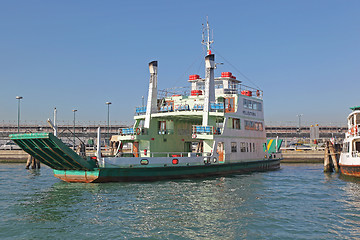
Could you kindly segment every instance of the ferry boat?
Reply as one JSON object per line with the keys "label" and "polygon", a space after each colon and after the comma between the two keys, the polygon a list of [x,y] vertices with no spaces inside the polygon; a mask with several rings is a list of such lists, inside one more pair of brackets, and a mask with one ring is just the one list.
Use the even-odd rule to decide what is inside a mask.
{"label": "ferry boat", "polygon": [[360,123],[360,106],[350,108],[352,111],[347,118],[348,122],[348,131],[345,135],[345,140],[344,138],[342,153],[341,151],[339,162],[340,170],[342,174],[350,176],[360,177],[360,135],[359,131]]}
{"label": "ferry boat", "polygon": [[[92,157],[77,154],[52,133],[20,134],[14,134],[9,137],[24,150],[43,163],[54,169],[54,176],[68,182],[100,182],[123,181],[140,181],[199,177],[272,170],[279,169],[282,156],[280,150],[281,140],[276,139],[266,140],[264,121],[263,91],[243,85],[231,72],[222,72],[219,77],[215,77],[216,62],[215,55],[211,53],[211,43],[209,35],[209,23],[205,28],[205,37],[202,43],[206,46],[205,67],[205,74],[203,78],[196,74],[190,75],[188,81],[191,86],[189,91],[161,91],[157,88],[158,61],[149,62],[150,78],[148,92],[147,105],[136,108],[133,127],[119,129],[118,135],[114,135],[109,139],[114,151],[112,156],[104,156],[101,151],[100,142],[100,129],[98,129],[97,147],[96,156]],[[131,151],[125,151],[125,146],[129,147]]]}

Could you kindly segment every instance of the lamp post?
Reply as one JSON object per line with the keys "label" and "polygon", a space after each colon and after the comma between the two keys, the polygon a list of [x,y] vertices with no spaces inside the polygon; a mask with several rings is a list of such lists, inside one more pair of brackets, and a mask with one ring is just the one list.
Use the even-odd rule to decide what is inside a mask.
{"label": "lamp post", "polygon": [[75,150],[75,114],[77,111],[78,110],[74,109],[72,110],[74,114],[73,123],[73,136],[74,134],[73,139],[73,150]]}
{"label": "lamp post", "polygon": [[303,116],[303,114],[297,114],[299,115],[295,115],[299,118],[299,135],[300,137],[301,127],[301,116]]}
{"label": "lamp post", "polygon": [[108,102],[104,103],[108,106],[107,117],[107,138],[106,138],[108,142],[109,145],[109,138],[108,140],[109,136],[109,124],[110,126],[109,122],[110,124],[109,119],[109,110],[110,104],[113,104],[111,102]]}
{"label": "lamp post", "polygon": [[18,115],[17,126],[18,132],[19,134],[20,124],[20,100],[24,98],[21,96],[16,96],[16,99],[18,99]]}

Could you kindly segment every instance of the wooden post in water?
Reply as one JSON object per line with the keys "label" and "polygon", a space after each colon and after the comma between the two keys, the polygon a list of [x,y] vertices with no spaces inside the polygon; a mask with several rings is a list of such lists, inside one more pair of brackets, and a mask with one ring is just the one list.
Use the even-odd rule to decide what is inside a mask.
{"label": "wooden post in water", "polygon": [[332,165],[330,161],[329,150],[329,143],[327,140],[325,144],[326,148],[325,146],[324,162],[324,172],[332,172],[333,170]]}
{"label": "wooden post in water", "polygon": [[39,160],[34,158],[35,164],[38,169],[40,169],[40,161]]}
{"label": "wooden post in water", "polygon": [[329,148],[331,156],[333,166],[335,170],[335,172],[337,172],[338,174],[339,170],[339,167],[335,151],[334,145],[331,142],[329,145]]}
{"label": "wooden post in water", "polygon": [[31,163],[31,167],[32,169],[36,169],[36,161],[34,157],[31,157],[32,159]]}
{"label": "wooden post in water", "polygon": [[26,165],[26,169],[29,169],[31,165],[32,170],[33,169],[37,169],[36,168],[40,169],[40,161],[34,158],[33,156],[29,155],[27,161]]}
{"label": "wooden post in water", "polygon": [[32,161],[32,156],[30,155],[29,154],[26,165],[26,169],[29,169],[30,166]]}

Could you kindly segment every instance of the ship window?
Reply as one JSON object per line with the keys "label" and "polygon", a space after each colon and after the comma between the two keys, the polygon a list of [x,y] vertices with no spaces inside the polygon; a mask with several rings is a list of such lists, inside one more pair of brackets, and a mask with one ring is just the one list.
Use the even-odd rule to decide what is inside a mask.
{"label": "ship window", "polygon": [[253,143],[253,149],[252,147],[254,153],[255,151],[255,143]]}
{"label": "ship window", "polygon": [[263,123],[261,122],[257,122],[246,120],[245,121],[245,128],[246,130],[250,130],[263,131]]}
{"label": "ship window", "polygon": [[356,115],[356,125],[359,125],[360,123],[360,115]]}
{"label": "ship window", "polygon": [[355,142],[355,149],[354,150],[358,152],[360,151],[360,142]]}
{"label": "ship window", "polygon": [[260,111],[262,110],[262,103],[254,101],[247,99],[243,99],[243,107],[247,109],[250,109]]}
{"label": "ship window", "polygon": [[246,143],[244,142],[240,142],[240,151],[242,152],[246,152]]}
{"label": "ship window", "polygon": [[237,152],[237,143],[235,142],[231,142],[231,152]]}
{"label": "ship window", "polygon": [[252,152],[252,143],[249,143],[249,151]]}
{"label": "ship window", "polygon": [[228,128],[235,129],[240,129],[240,119],[236,118],[229,118],[228,124]]}
{"label": "ship window", "polygon": [[349,151],[349,142],[344,142],[343,147],[343,151],[344,153],[348,153]]}
{"label": "ship window", "polygon": [[240,129],[240,119],[234,118],[233,119],[233,128],[236,129]]}

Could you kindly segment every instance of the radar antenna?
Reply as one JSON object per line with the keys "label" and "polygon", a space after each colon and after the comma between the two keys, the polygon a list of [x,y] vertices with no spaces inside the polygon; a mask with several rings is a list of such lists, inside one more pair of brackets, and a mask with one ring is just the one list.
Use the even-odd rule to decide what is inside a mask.
{"label": "radar antenna", "polygon": [[211,53],[211,45],[214,41],[213,40],[213,36],[212,36],[210,41],[210,29],[208,19],[208,17],[206,17],[206,28],[203,23],[202,43],[206,48],[207,55],[210,55]]}

